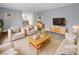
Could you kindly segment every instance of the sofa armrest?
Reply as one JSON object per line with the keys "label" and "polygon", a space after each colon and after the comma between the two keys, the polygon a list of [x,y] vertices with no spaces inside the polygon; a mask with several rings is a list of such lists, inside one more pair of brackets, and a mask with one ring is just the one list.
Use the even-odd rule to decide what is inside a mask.
{"label": "sofa armrest", "polygon": [[66,54],[67,55],[74,55],[76,52],[76,45],[72,45],[71,47],[71,44],[65,39],[64,39],[57,50],[55,54],[58,55]]}
{"label": "sofa armrest", "polygon": [[7,50],[2,52],[1,55],[17,55],[18,53],[18,52],[15,48],[11,48]]}
{"label": "sofa armrest", "polygon": [[10,42],[12,38],[12,30],[10,29],[8,29],[8,38]]}
{"label": "sofa armrest", "polygon": [[1,52],[9,49],[10,48],[12,48],[12,44],[14,43],[10,42],[12,43],[8,43],[0,46],[0,50]]}
{"label": "sofa armrest", "polygon": [[21,33],[25,34],[25,29],[23,28],[21,28]]}
{"label": "sofa armrest", "polygon": [[77,43],[77,53],[75,53],[79,55],[79,38],[78,36]]}

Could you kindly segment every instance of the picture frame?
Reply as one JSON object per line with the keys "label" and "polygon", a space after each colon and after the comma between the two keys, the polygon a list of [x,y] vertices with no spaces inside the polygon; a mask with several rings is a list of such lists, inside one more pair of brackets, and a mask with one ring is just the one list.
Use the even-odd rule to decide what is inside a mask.
{"label": "picture frame", "polygon": [[8,20],[13,20],[13,13],[5,13],[5,19]]}

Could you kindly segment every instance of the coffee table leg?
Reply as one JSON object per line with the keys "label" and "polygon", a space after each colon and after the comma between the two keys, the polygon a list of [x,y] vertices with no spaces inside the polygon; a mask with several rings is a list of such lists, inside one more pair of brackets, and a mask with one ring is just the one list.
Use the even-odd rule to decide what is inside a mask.
{"label": "coffee table leg", "polygon": [[36,54],[38,55],[38,48]]}
{"label": "coffee table leg", "polygon": [[49,43],[51,43],[51,38],[49,38]]}
{"label": "coffee table leg", "polygon": [[51,42],[51,37],[49,40],[50,44]]}
{"label": "coffee table leg", "polygon": [[38,50],[38,45],[36,48],[36,52],[37,56],[39,51]]}
{"label": "coffee table leg", "polygon": [[30,48],[30,44],[31,44],[29,40],[29,46]]}
{"label": "coffee table leg", "polygon": [[47,43],[51,43],[51,40],[50,39],[46,40],[49,42]]}

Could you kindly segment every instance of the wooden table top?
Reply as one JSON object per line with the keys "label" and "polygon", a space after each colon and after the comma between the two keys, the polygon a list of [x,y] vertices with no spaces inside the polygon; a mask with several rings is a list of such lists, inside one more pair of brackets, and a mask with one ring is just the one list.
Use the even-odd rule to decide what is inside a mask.
{"label": "wooden table top", "polygon": [[32,44],[36,45],[40,45],[38,44],[42,43],[49,38],[50,38],[50,35],[45,35],[42,37],[40,37],[34,40],[32,36],[28,36],[30,37],[28,38],[31,43],[32,41]]}

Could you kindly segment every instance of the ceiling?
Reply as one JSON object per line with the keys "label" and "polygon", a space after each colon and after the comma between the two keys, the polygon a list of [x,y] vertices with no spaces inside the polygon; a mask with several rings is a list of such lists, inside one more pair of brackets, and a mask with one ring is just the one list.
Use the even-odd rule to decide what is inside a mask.
{"label": "ceiling", "polygon": [[9,8],[10,9],[19,10],[23,12],[38,12],[47,10],[52,9],[58,8],[71,5],[74,3],[0,3],[0,7]]}

